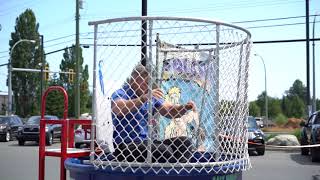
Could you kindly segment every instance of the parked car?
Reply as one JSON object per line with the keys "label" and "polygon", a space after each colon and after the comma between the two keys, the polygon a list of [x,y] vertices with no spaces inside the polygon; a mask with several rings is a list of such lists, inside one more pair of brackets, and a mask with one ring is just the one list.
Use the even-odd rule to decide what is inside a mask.
{"label": "parked car", "polygon": [[256,120],[258,126],[262,128],[264,125],[263,118],[261,117],[255,117],[255,121]]}
{"label": "parked car", "polygon": [[[24,145],[26,141],[34,141],[39,142],[40,122],[40,116],[31,116],[27,121],[26,123],[20,131],[18,131],[18,137],[17,135],[18,143],[21,147],[22,146]],[[45,130],[46,132],[46,144],[48,145],[52,145],[53,143],[53,139],[56,138],[61,138],[61,124],[54,124],[50,125],[47,125]],[[58,117],[54,116],[47,115],[46,117],[45,115],[45,119],[52,120],[58,120]]]}
{"label": "parked car", "polygon": [[255,118],[251,116],[249,116],[248,119],[248,150],[251,151],[255,151],[259,154],[257,155],[264,155],[265,153],[265,136],[264,134],[258,125]]}
{"label": "parked car", "polygon": [[87,127],[89,126],[87,125],[83,125],[85,126],[79,126],[75,131],[75,136],[74,140],[75,146],[76,148],[89,147],[90,145],[91,139],[90,141],[91,129]]}
{"label": "parked car", "polygon": [[[75,147],[78,148],[86,147],[86,148],[90,146],[90,142],[91,142],[90,138],[91,132],[91,126],[89,125],[81,125],[75,130],[74,135],[74,139]],[[81,119],[85,119],[90,120],[93,118],[89,115],[83,115],[79,118]]]}
{"label": "parked car", "polygon": [[[320,111],[317,111],[311,115],[306,123],[304,122],[305,121],[301,122],[302,129],[301,127],[301,137],[300,144],[303,145],[309,145],[320,144]],[[320,147],[314,147],[310,148],[301,148],[301,154],[304,155],[309,155],[309,152],[311,152],[311,159],[313,162],[318,161],[320,161]]]}
{"label": "parked car", "polygon": [[7,142],[11,140],[17,136],[18,131],[22,129],[23,124],[19,116],[13,115],[15,116],[0,116],[0,139]]}

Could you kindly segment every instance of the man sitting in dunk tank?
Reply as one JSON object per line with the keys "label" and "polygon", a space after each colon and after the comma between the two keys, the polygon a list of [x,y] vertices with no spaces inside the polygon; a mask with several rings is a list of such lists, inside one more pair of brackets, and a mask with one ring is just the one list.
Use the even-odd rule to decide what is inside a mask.
{"label": "man sitting in dunk tank", "polygon": [[[140,162],[145,162],[147,157],[147,150],[148,142],[147,138],[148,134],[148,102],[152,101],[152,113],[154,114],[158,112],[161,115],[171,119],[179,118],[191,111],[196,111],[196,106],[194,102],[190,101],[185,104],[173,104],[164,100],[164,95],[161,89],[157,88],[151,90],[152,97],[150,101],[149,97],[148,80],[150,75],[145,67],[139,64],[134,69],[131,74],[131,76],[121,89],[116,90],[112,95],[111,100],[111,104],[113,124],[115,128],[113,136],[115,144],[115,150],[114,155],[118,161],[127,161],[131,162],[135,161]],[[183,163],[188,161],[192,155],[192,151],[193,149],[191,140],[185,136],[181,136],[162,140],[164,141],[154,140],[151,145],[152,161],[155,162],[168,162],[172,163],[179,162]]]}

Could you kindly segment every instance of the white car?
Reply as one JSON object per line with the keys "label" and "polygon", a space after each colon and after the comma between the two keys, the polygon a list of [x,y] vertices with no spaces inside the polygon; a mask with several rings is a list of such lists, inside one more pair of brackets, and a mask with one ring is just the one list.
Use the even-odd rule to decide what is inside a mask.
{"label": "white car", "polygon": [[[75,147],[78,148],[85,148],[90,147],[91,137],[90,139],[91,132],[90,125],[81,125],[75,130],[74,135],[74,139]],[[80,119],[86,119],[91,120],[91,116],[81,116]]]}
{"label": "white car", "polygon": [[84,127],[84,130],[81,126],[75,130],[74,135],[75,133],[74,137],[74,141],[76,149],[77,148],[81,148],[88,147],[90,146],[91,138],[90,140],[91,130],[89,129],[85,129]]}

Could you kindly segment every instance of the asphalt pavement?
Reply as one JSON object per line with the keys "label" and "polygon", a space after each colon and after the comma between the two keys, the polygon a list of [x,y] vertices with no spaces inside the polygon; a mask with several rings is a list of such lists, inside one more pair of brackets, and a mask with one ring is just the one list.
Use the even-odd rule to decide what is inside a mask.
{"label": "asphalt pavement", "polygon": [[[320,180],[320,163],[311,162],[311,156],[301,156],[299,151],[273,151],[267,150],[264,156],[258,156],[255,154],[251,154],[250,159],[251,160],[252,168],[245,172],[243,172],[243,180]],[[25,146],[18,146],[18,141],[13,141],[9,142],[0,142],[0,180],[38,180],[38,144],[33,142],[27,142]],[[45,170],[46,176],[46,180],[59,180],[59,158],[53,157],[46,157],[46,165]],[[60,147],[60,143],[55,143],[52,147]]]}
{"label": "asphalt pavement", "polygon": [[278,150],[274,151],[272,150],[267,150],[264,156],[258,156],[254,153],[250,153],[250,157],[252,168],[245,172],[243,172],[243,180],[320,180],[320,163],[311,162],[311,156],[302,156],[299,151],[287,151],[283,150]]}

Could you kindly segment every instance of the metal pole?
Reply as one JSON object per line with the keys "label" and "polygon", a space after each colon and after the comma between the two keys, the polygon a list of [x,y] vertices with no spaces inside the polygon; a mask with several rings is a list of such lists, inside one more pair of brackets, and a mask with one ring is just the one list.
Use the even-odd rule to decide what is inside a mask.
{"label": "metal pole", "polygon": [[[43,35],[40,35],[41,41],[41,55],[40,53],[41,59],[41,69],[40,78],[41,76],[40,81],[40,108],[42,108],[41,103],[42,105],[42,100],[43,90],[44,80],[43,67],[45,66],[43,50]],[[42,112],[42,109],[41,110]]]}
{"label": "metal pole", "polygon": [[267,79],[266,68],[265,63],[263,57],[258,54],[254,54],[254,55],[259,57],[260,58],[262,62],[264,67],[265,83],[265,111],[266,123],[267,128],[268,126],[268,102],[267,87]]}
{"label": "metal pole", "polygon": [[316,87],[315,76],[315,43],[314,39],[315,35],[315,23],[317,14],[315,14],[313,22],[313,40],[312,44],[313,48],[313,92],[312,107],[312,112],[315,112],[316,110],[316,90],[315,85]]}
{"label": "metal pole", "polygon": [[309,0],[306,0],[306,70],[307,84],[307,95],[306,99],[307,107],[307,113],[309,116],[311,112],[310,97],[310,67],[309,57],[310,55],[309,48],[310,50],[309,45],[310,40],[309,37]]}
{"label": "metal pole", "polygon": [[79,54],[79,15],[79,0],[76,0],[76,43],[75,48],[76,68],[76,72],[75,89],[75,117],[78,118],[80,117],[80,75],[79,77],[80,72],[79,72],[80,70],[79,65],[80,67]]}
{"label": "metal pole", "polygon": [[12,47],[10,52],[10,56],[8,66],[9,66],[8,69],[8,114],[9,116],[12,115],[12,53],[14,49],[19,43],[24,42],[29,42],[33,43],[37,42],[35,40],[21,39],[15,43]]}
{"label": "metal pole", "polygon": [[[146,20],[142,20],[141,38],[141,64],[145,66],[146,66],[146,61],[147,45],[147,22]],[[147,16],[147,0],[142,0],[142,16]]]}

